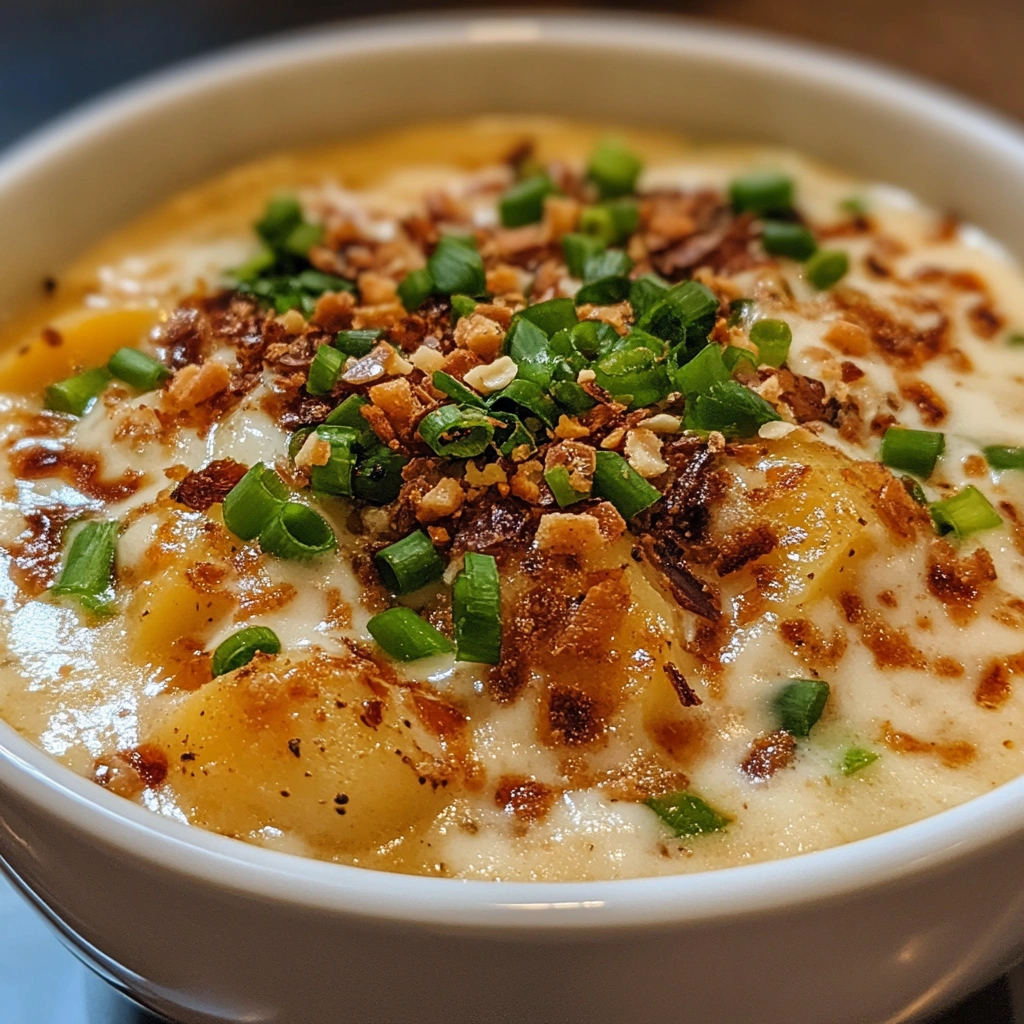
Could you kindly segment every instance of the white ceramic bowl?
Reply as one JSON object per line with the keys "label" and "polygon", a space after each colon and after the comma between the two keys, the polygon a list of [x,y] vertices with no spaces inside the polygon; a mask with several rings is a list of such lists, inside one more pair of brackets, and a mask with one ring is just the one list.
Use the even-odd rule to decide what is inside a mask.
{"label": "white ceramic bowl", "polygon": [[[869,1024],[904,1021],[933,1012],[1008,966],[1024,947],[1024,779],[920,823],[833,850],[709,874],[586,884],[492,884],[382,874],[291,857],[195,830],[154,815],[74,775],[0,725],[0,862],[86,959],[149,1006],[188,1022],[557,1022],[686,1021],[773,1024]],[[932,204],[956,210],[1019,250],[1024,248],[1024,142],[1014,128],[957,99],[884,70],[768,39],[676,21],[573,17],[490,19],[437,18],[315,31],[192,65],[115,95],[29,140],[0,163],[0,309],[10,309],[89,242],[166,195],[238,161],[275,149],[421,118],[487,112],[544,112],[622,122],[639,121],[703,136],[782,142],[844,167],[912,189]]]}

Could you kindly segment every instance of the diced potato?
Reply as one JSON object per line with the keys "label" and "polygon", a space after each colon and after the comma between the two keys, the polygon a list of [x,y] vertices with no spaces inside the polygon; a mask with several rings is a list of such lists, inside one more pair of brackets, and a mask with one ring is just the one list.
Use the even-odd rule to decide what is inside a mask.
{"label": "diced potato", "polygon": [[125,308],[90,313],[54,323],[55,335],[49,335],[45,332],[21,345],[15,346],[0,361],[0,390],[23,395],[37,395],[48,385],[84,369],[104,365],[112,354],[121,347],[135,347],[161,319],[161,312],[152,308]]}
{"label": "diced potato", "polygon": [[399,692],[381,681],[375,665],[354,655],[335,657],[317,655],[298,663],[263,656],[234,673],[220,677],[186,698],[157,728],[151,740],[166,751],[170,768],[165,785],[194,824],[231,836],[252,837],[264,829],[275,829],[322,855],[367,851],[406,834],[418,823],[434,818],[449,801],[432,759],[424,754],[413,735],[415,715],[402,713]]}

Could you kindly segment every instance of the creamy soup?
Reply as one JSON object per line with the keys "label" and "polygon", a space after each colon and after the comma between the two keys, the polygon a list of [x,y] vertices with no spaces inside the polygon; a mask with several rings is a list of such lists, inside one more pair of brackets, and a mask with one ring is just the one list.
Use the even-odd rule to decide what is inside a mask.
{"label": "creamy soup", "polygon": [[497,880],[617,878],[709,869],[817,850],[903,825],[988,791],[1024,769],[1024,643],[1024,278],[998,243],[894,188],[853,179],[784,150],[695,146],[667,137],[537,120],[505,119],[439,125],[262,161],[181,195],[44,283],[39,301],[0,328],[2,622],[0,716],[59,760],[115,793],[182,822],[283,851],[386,870]]}

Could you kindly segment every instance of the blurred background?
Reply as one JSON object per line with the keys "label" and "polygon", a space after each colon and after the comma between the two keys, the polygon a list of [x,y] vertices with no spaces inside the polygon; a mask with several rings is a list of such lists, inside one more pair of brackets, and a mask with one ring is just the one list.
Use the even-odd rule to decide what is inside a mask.
{"label": "blurred background", "polygon": [[[0,0],[0,149],[51,117],[109,88],[173,62],[266,34],[326,21],[412,12],[423,14],[445,7],[483,11],[499,6],[485,1],[439,4],[393,0],[59,0]],[[563,10],[578,6],[607,11],[647,11],[707,19],[784,34],[880,60],[943,83],[1024,123],[1024,0],[749,0],[611,0],[583,5],[518,2],[515,10]],[[142,1019],[87,979],[86,973],[0,878],[0,1020],[5,1024],[138,1024]],[[1024,968],[987,989],[944,1018],[942,1024],[1024,1024]]]}
{"label": "blurred background", "polygon": [[[268,33],[326,20],[405,12],[426,13],[443,7],[486,10],[499,6],[485,1],[439,4],[393,0],[59,0],[0,0],[0,147],[42,121],[104,89],[171,62]],[[872,57],[943,82],[1024,122],[1024,0],[843,0],[842,4],[810,0],[667,0],[658,2],[611,0],[583,5],[518,2],[516,9],[563,9],[580,6],[606,10],[645,10],[717,20],[787,34]]]}

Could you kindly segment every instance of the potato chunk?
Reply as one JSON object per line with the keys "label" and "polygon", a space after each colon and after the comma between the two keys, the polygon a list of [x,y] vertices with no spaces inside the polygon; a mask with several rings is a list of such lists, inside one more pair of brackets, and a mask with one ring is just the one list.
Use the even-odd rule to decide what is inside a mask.
{"label": "potato chunk", "polygon": [[448,802],[446,785],[435,760],[422,749],[413,733],[415,717],[405,715],[401,690],[385,682],[375,664],[356,655],[332,656],[318,654],[300,662],[260,655],[250,665],[216,680],[182,700],[154,731],[149,741],[166,750],[170,769],[164,785],[193,824],[227,835],[252,839],[275,829],[321,856],[367,852],[407,833],[418,823],[432,819]]}

